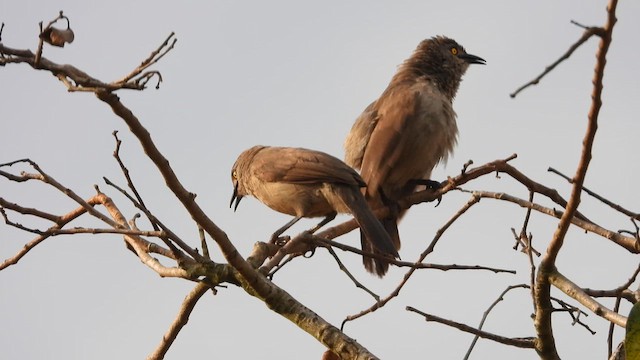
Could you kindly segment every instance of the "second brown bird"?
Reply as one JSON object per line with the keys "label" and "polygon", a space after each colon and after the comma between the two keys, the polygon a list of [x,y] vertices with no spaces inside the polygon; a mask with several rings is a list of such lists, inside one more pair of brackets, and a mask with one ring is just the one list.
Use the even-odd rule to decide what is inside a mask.
{"label": "second brown bird", "polygon": [[[234,190],[230,205],[236,208],[243,196],[252,195],[269,207],[276,211],[294,216],[294,218],[274,233],[273,240],[303,217],[325,217],[312,231],[316,230],[334,218],[337,213],[351,213],[360,226],[362,235],[367,241],[362,243],[363,252],[379,254],[390,259],[397,258],[398,254],[387,232],[372,212],[360,189],[366,185],[358,173],[339,159],[322,152],[300,148],[254,146],[240,154],[232,169],[232,179]],[[389,265],[387,260],[363,256],[363,263],[368,271],[382,276],[387,272]]]}

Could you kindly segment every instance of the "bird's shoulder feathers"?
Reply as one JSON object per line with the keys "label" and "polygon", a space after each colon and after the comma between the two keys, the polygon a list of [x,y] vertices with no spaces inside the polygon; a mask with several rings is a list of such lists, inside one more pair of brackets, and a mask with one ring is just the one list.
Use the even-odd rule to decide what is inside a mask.
{"label": "bird's shoulder feathers", "polygon": [[255,156],[253,166],[253,174],[265,182],[282,182],[298,184],[337,183],[361,187],[365,185],[361,177],[351,168],[340,160],[328,154],[318,151],[300,148],[280,148],[272,147],[263,150]]}

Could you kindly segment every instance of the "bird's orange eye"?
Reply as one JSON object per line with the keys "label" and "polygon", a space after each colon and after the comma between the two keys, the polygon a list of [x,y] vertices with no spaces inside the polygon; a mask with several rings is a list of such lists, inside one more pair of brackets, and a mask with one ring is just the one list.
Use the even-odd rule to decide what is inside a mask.
{"label": "bird's orange eye", "polygon": [[234,170],[232,172],[232,177],[233,179],[237,179],[237,172],[238,171]]}
{"label": "bird's orange eye", "polygon": [[450,49],[452,50],[450,50],[453,55],[458,55],[458,49],[454,47],[452,48]]}

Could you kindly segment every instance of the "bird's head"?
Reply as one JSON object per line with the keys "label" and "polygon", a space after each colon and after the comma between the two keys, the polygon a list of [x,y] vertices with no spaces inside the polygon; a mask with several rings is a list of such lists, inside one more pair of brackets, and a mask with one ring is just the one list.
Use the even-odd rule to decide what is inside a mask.
{"label": "bird's head", "polygon": [[251,172],[250,167],[254,157],[258,152],[265,148],[265,146],[257,145],[242,152],[238,157],[231,170],[231,178],[233,186],[233,192],[230,203],[230,208],[233,208],[235,212],[244,195],[252,195],[251,180],[250,182]]}
{"label": "bird's head", "polygon": [[422,41],[413,56],[418,55],[421,60],[424,61],[424,65],[428,65],[433,68],[455,68],[461,76],[470,64],[486,64],[486,61],[481,57],[467,53],[464,47],[459,44],[453,39],[442,36],[438,36]]}
{"label": "bird's head", "polygon": [[422,41],[410,58],[406,60],[402,67],[407,70],[418,76],[425,76],[436,83],[439,88],[444,92],[448,94],[451,99],[455,96],[460,82],[463,76],[470,64],[486,64],[486,61],[481,57],[467,53],[464,47],[459,44],[454,40],[443,36],[438,36]]}

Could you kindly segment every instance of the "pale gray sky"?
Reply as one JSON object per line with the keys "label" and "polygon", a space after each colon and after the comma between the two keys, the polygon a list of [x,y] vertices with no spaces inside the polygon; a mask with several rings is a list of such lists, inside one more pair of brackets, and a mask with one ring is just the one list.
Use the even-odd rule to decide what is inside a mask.
{"label": "pale gray sky", "polygon": [[[239,152],[256,144],[298,146],[317,149],[342,157],[342,143],[356,116],[383,91],[395,70],[422,39],[440,34],[454,38],[470,52],[486,59],[488,65],[470,67],[455,102],[460,131],[459,146],[446,167],[440,167],[432,174],[439,179],[456,175],[467,159],[479,164],[518,153],[513,164],[530,177],[568,195],[570,188],[563,180],[545,171],[550,166],[573,175],[586,125],[597,40],[592,39],[537,86],[510,100],[509,93],[544,69],[578,39],[582,30],[568,22],[572,19],[586,25],[603,25],[606,1],[444,1],[202,2],[7,1],[0,3],[0,20],[6,24],[1,38],[7,47],[36,49],[39,20],[47,22],[63,9],[76,33],[75,42],[63,49],[45,48],[44,56],[57,63],[70,63],[103,80],[112,82],[130,71],[174,30],[178,37],[177,47],[155,67],[164,77],[160,90],[117,93],[149,130],[187,188],[198,195],[198,201],[246,257],[254,242],[264,240],[288,218],[249,198],[234,213],[227,207],[232,190],[228,172]],[[0,348],[5,359],[142,359],[155,348],[192,284],[182,280],[161,279],[124,249],[121,237],[103,235],[63,237],[46,240],[17,265],[0,272]],[[196,247],[198,231],[171,194],[124,124],[91,94],[69,93],[52,75],[19,64],[0,68],[0,98],[2,102],[0,163],[26,157],[36,160],[45,171],[84,197],[92,196],[94,183],[113,196],[128,218],[136,211],[102,181],[102,175],[124,184],[113,154],[112,130],[119,130],[123,143],[121,154],[152,212]],[[512,250],[511,227],[520,228],[525,210],[486,199],[446,233],[428,262],[484,265],[517,270],[517,276],[484,272],[420,272],[402,294],[385,308],[347,325],[346,332],[383,359],[430,358],[460,359],[472,337],[404,311],[407,305],[457,321],[478,324],[483,312],[506,286],[530,281],[527,257]],[[638,211],[638,154],[640,73],[637,67],[640,2],[621,1],[605,76],[604,103],[587,186],[626,207]],[[238,358],[319,359],[324,349],[317,341],[234,286],[203,297],[166,358],[213,357]],[[313,258],[295,262],[276,276],[276,283],[337,327],[346,316],[372,305],[372,299],[349,282],[325,251],[318,251]],[[557,265],[580,286],[611,289],[625,282],[638,260],[603,240],[572,229]],[[403,260],[415,260],[441,225],[467,200],[467,194],[449,193],[438,208],[426,203],[413,208],[400,226]],[[565,358],[605,358],[607,323],[591,313],[585,321],[598,333],[593,337],[562,314],[554,315],[559,352]],[[530,295],[523,291],[508,294],[486,323],[486,329],[510,337],[533,336]],[[70,200],[41,184],[12,184],[0,180],[0,197],[61,214],[75,207]],[[357,256],[343,255],[343,259],[364,284],[385,297],[405,273],[395,268],[383,281],[365,273]],[[536,353],[480,341],[472,358],[536,359]],[[630,228],[629,221],[586,198],[582,208],[589,217],[611,229]],[[528,192],[508,178],[487,177],[465,188],[503,191],[526,198]],[[31,236],[3,226],[0,231],[0,258],[12,256]],[[556,225],[538,214],[529,226],[539,250],[543,250]],[[341,240],[356,245],[356,233]],[[295,228],[301,230],[316,222],[307,220]],[[73,225],[90,226],[97,222],[83,220]]]}

